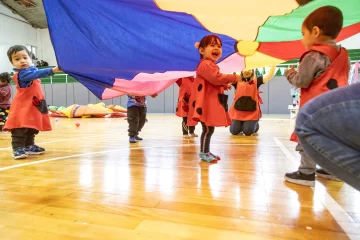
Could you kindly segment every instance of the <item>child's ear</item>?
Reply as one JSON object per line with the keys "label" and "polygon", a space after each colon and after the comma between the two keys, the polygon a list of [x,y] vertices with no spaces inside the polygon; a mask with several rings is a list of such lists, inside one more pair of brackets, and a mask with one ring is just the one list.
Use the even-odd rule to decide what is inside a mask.
{"label": "child's ear", "polygon": [[321,30],[318,26],[314,26],[312,30],[313,33],[315,37],[319,37],[321,34]]}
{"label": "child's ear", "polygon": [[205,50],[205,49],[201,47],[198,49],[199,53],[203,55]]}

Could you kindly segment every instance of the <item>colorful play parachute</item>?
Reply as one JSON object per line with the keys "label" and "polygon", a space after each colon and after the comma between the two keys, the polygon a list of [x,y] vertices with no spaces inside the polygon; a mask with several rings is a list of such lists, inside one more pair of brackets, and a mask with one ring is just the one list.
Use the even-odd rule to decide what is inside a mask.
{"label": "colorful play parachute", "polygon": [[[216,33],[223,40],[223,55],[218,64],[222,72],[240,71],[244,68],[253,68],[276,64],[297,58],[303,53],[304,49],[301,43],[301,23],[308,14],[319,7],[330,4],[341,9],[344,15],[344,27],[337,40],[343,40],[360,32],[360,9],[359,0],[271,0],[128,0],[43,0],[51,37],[58,63],[63,70],[75,78],[101,99],[109,99],[128,93],[138,95],[149,95],[161,92],[179,78],[193,75],[199,62],[199,54],[194,46],[195,42],[200,41],[203,36]],[[301,7],[298,3],[307,3]]]}

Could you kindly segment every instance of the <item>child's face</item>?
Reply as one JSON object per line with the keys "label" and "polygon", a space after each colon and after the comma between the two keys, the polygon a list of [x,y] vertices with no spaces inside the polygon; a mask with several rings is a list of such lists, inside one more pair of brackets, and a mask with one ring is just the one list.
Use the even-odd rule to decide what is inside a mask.
{"label": "child's face", "polygon": [[13,66],[17,68],[18,69],[25,69],[31,66],[32,65],[32,61],[28,54],[25,50],[23,50],[18,52],[17,52],[12,55],[12,62]]}
{"label": "child's face", "polygon": [[252,73],[253,75],[253,70],[251,69],[247,69],[249,70],[243,70],[242,72],[244,77],[247,78],[251,77]]}
{"label": "child's face", "polygon": [[320,35],[320,29],[317,27],[315,27],[311,30],[313,31],[309,31],[307,27],[303,26],[302,27],[302,36],[303,34],[302,42],[306,49],[310,49],[312,46],[317,40]]}
{"label": "child's face", "polygon": [[6,82],[1,82],[0,80],[0,87],[7,85],[9,84]]}
{"label": "child's face", "polygon": [[207,59],[212,61],[215,62],[221,58],[222,54],[222,47],[220,42],[218,39],[214,39],[214,41],[204,48],[200,48],[199,50],[200,54],[202,54],[204,59]]}

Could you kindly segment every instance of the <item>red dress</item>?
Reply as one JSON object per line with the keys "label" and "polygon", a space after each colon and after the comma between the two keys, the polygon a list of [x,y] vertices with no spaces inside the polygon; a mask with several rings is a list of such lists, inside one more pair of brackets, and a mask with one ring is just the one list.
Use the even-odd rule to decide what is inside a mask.
{"label": "red dress", "polygon": [[259,94],[257,83],[257,78],[254,73],[254,77],[248,82],[237,82],[235,95],[234,96],[234,100],[229,111],[230,116],[232,120],[245,121],[249,121],[253,120],[255,121],[260,119],[262,115],[260,107],[260,104],[263,104]]}
{"label": "red dress", "polygon": [[[326,55],[331,59],[331,63],[321,75],[312,81],[311,85],[307,88],[301,88],[300,99],[300,108],[307,102],[312,99],[330,90],[335,87],[340,87],[348,85],[348,76],[350,69],[348,62],[348,58],[349,59],[347,50],[341,47],[340,52],[336,47],[325,44],[314,44],[310,51],[317,51],[322,53]],[[295,142],[299,142],[297,137],[294,131],[291,136],[290,140]],[[305,52],[300,59],[300,63],[302,58],[309,52]]]}
{"label": "red dress", "polygon": [[228,95],[224,95],[224,85],[236,83],[236,76],[232,74],[221,74],[219,71],[219,67],[213,62],[209,60],[202,60],[199,64],[196,73],[196,77],[193,84],[190,100],[189,113],[189,119],[188,126],[194,126],[194,123],[199,122],[203,122],[205,125],[217,127],[231,125],[231,120],[228,111],[228,104],[227,106]]}
{"label": "red dress", "polygon": [[185,77],[187,78],[182,78],[180,79],[176,82],[179,86],[179,91],[178,102],[176,108],[176,112],[175,114],[180,117],[188,117],[189,109],[189,102],[191,94],[194,78],[192,77]]}
{"label": "red dress", "polygon": [[41,87],[40,83],[40,79],[34,80],[32,81],[32,85],[26,88],[20,88],[18,81],[18,73],[15,73],[13,80],[16,84],[16,93],[11,106],[10,109],[9,115],[3,130],[11,131],[12,129],[21,128],[30,128],[35,129],[41,131],[48,131],[52,130],[50,118],[47,112],[47,108],[43,93]]}

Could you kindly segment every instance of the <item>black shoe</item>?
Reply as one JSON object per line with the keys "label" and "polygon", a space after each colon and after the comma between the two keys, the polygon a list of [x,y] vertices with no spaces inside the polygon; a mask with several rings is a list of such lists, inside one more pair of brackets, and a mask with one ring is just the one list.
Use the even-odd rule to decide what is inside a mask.
{"label": "black shoe", "polygon": [[341,180],[335,176],[332,175],[327,172],[323,169],[316,169],[316,175],[319,177],[331,180],[342,182],[342,180]]}
{"label": "black shoe", "polygon": [[259,130],[259,123],[256,124],[255,132],[256,134]]}
{"label": "black shoe", "polygon": [[300,171],[296,171],[294,172],[286,173],[284,178],[285,178],[286,181],[296,184],[313,187],[314,185],[315,187],[315,173],[311,174],[306,174],[300,172]]}
{"label": "black shoe", "polygon": [[141,140],[140,141],[144,139],[138,136],[135,136],[136,141],[137,140]]}

